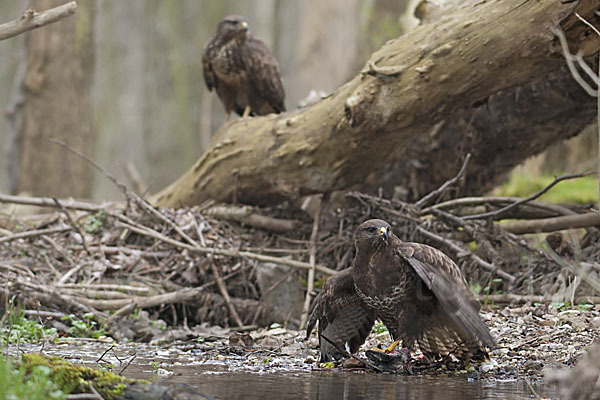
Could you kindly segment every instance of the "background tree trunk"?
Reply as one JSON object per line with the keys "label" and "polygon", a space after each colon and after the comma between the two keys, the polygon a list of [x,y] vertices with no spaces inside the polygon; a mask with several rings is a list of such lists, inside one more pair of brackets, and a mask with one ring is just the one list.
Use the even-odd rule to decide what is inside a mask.
{"label": "background tree trunk", "polygon": [[[198,204],[208,199],[223,201],[239,200],[248,203],[265,203],[347,188],[371,178],[371,184],[402,183],[394,175],[386,181],[381,171],[391,166],[403,169],[405,177],[418,180],[416,192],[424,192],[440,184],[455,172],[467,152],[472,152],[474,161],[467,172],[468,189],[481,193],[491,188],[498,179],[518,162],[544,149],[561,137],[567,137],[593,120],[594,100],[585,96],[574,83],[567,92],[566,102],[553,104],[569,105],[567,116],[558,111],[547,115],[545,92],[538,87],[572,81],[566,73],[550,77],[549,72],[563,67],[564,60],[550,29],[562,21],[573,49],[582,48],[589,54],[597,52],[599,44],[593,35],[582,34],[586,29],[572,13],[576,3],[494,1],[468,5],[429,25],[420,27],[400,38],[389,42],[372,56],[366,68],[371,73],[359,75],[324,100],[309,108],[284,114],[238,120],[226,125],[216,134],[211,147],[187,173],[152,199],[158,205],[175,207]],[[581,0],[577,12],[594,21],[595,0]],[[421,175],[411,174],[421,166],[409,164],[413,152],[431,162]],[[456,123],[455,118],[459,121],[467,121],[469,130],[459,123],[442,136],[443,128]],[[520,90],[532,85],[524,98],[525,104],[519,104]],[[580,109],[581,113],[570,116],[569,112]],[[553,127],[551,135],[543,129]],[[559,84],[558,95],[564,90]]]}
{"label": "background tree trunk", "polygon": [[[62,140],[74,148],[91,155],[93,143],[90,95],[94,61],[93,54],[93,42],[95,1],[84,1],[79,4],[76,16],[31,32],[27,34],[27,68],[23,82],[24,100],[22,107],[22,123],[19,138],[17,182],[13,185],[17,192],[29,192],[34,195],[88,197],[92,190],[91,169],[86,162],[68,153],[64,148],[48,141],[51,138]],[[32,7],[37,10],[44,10],[63,4],[64,0],[33,0]]]}

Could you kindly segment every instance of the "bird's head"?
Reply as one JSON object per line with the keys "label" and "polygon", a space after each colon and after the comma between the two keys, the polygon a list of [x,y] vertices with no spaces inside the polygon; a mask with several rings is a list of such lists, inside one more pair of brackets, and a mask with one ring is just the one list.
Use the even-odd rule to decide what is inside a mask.
{"label": "bird's head", "polygon": [[355,245],[357,249],[368,247],[379,247],[388,243],[389,239],[392,234],[390,225],[385,221],[378,219],[372,219],[362,223],[356,230],[354,237]]}
{"label": "bird's head", "polygon": [[247,20],[243,17],[238,15],[231,15],[226,17],[218,24],[217,31],[217,35],[221,37],[224,43],[234,39],[246,39],[248,32],[248,24]]}

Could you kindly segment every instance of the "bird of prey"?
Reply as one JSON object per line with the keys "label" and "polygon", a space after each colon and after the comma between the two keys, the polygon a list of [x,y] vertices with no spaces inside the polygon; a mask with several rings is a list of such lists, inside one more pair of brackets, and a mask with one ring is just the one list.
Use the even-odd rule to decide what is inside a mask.
{"label": "bird of prey", "polygon": [[495,348],[495,342],[479,315],[479,306],[456,264],[439,250],[423,244],[402,241],[392,233],[390,225],[383,220],[373,219],[363,223],[355,230],[354,239],[356,254],[351,267],[336,273],[325,284],[315,303],[307,328],[307,338],[319,321],[321,363],[341,358],[340,351],[334,346],[323,340],[321,335],[337,344],[339,349],[345,349],[351,353],[355,352],[366,339],[376,319],[384,323],[395,342],[399,341],[410,350],[419,350],[430,359],[451,354],[462,360],[486,358],[486,348]]}
{"label": "bird of prey", "polygon": [[211,37],[205,46],[202,60],[205,83],[209,90],[215,89],[224,106],[228,120],[232,110],[241,116],[256,115],[262,115],[285,112],[284,91],[279,66],[276,59],[265,44],[251,35],[248,31],[248,23],[242,16],[233,15],[225,17],[218,25],[216,33]]}

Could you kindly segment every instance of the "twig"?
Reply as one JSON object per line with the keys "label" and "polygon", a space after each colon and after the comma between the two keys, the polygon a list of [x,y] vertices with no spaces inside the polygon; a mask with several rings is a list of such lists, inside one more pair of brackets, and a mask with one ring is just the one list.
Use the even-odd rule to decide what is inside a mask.
{"label": "twig", "polygon": [[63,284],[74,274],[80,270],[83,266],[83,264],[78,264],[80,265],[76,265],[73,267],[58,280],[57,285],[58,286],[62,285]]}
{"label": "twig", "polygon": [[18,20],[13,21],[0,25],[0,40],[2,40],[16,36],[27,31],[35,29],[48,24],[56,22],[75,13],[77,6],[76,2],[73,1],[42,12],[37,12],[31,8],[25,11],[22,17]]}
{"label": "twig", "polygon": [[493,211],[489,212],[471,215],[462,217],[464,220],[477,219],[487,218],[492,217],[499,218],[503,215],[508,211],[518,206],[528,202],[535,199],[539,197],[545,193],[558,183],[564,180],[579,178],[593,174],[591,173],[577,173],[575,174],[570,174],[555,178],[553,182],[552,182],[544,188],[536,193],[528,197],[515,202],[498,210]]}
{"label": "twig", "polygon": [[59,284],[56,286],[63,288],[91,289],[94,290],[115,290],[123,292],[131,292],[136,293],[141,295],[149,293],[151,289],[147,287],[126,285],[112,284],[93,284],[83,285],[79,283],[74,284],[67,283],[63,284]]}
{"label": "twig", "polygon": [[321,333],[319,338],[322,338],[330,344],[339,352],[346,357],[354,358],[356,360],[363,363],[370,368],[376,371],[377,372],[382,372],[381,369],[380,369],[368,360],[355,355],[350,353],[344,349],[342,348],[336,343]]}
{"label": "twig", "polygon": [[[120,222],[118,224],[137,233],[154,238],[173,245],[196,253],[220,255],[234,257],[243,257],[269,263],[273,263],[281,265],[286,265],[302,269],[308,269],[312,268],[311,264],[300,261],[281,258],[258,254],[245,251],[232,250],[188,245],[180,241],[165,236],[154,230],[144,227],[136,226],[128,223]],[[332,276],[336,271],[318,264],[315,267],[318,271]]]}
{"label": "twig", "polygon": [[425,206],[433,197],[437,196],[441,196],[449,186],[454,185],[462,176],[466,170],[466,168],[471,158],[471,153],[468,153],[466,156],[464,161],[459,171],[455,177],[447,181],[438,188],[423,197],[415,203],[415,207],[421,208]]}
{"label": "twig", "polygon": [[481,302],[485,302],[487,298],[488,303],[510,303],[512,302],[525,303],[529,302],[534,303],[553,303],[561,301],[565,299],[561,299],[540,295],[524,295],[508,293],[499,294],[479,295],[478,297]]}
{"label": "twig", "polygon": [[45,229],[33,230],[0,237],[0,243],[9,242],[15,240],[24,238],[28,238],[45,235],[64,232],[69,231],[73,229],[73,227],[67,226],[68,227],[49,228]]}
{"label": "twig", "polygon": [[78,223],[74,220],[69,212],[62,205],[57,198],[53,198],[54,201],[57,207],[59,207],[62,212],[64,213],[71,224],[78,233],[81,238],[82,244],[87,254],[91,256],[92,254],[87,244],[87,242],[85,236]]}
{"label": "twig", "polygon": [[516,234],[521,234],[543,232],[552,232],[566,229],[581,228],[600,225],[600,214],[591,211],[590,213],[580,214],[550,218],[546,218],[534,220],[510,222],[499,225],[506,231]]}
{"label": "twig", "polygon": [[495,273],[513,283],[516,278],[502,270],[499,267],[489,263],[478,256],[445,239],[419,226],[415,227],[420,233],[429,238],[447,246],[453,250],[457,255],[461,254],[466,253],[479,265],[485,269]]}
{"label": "twig", "polygon": [[124,193],[126,197],[133,194],[133,192],[129,191],[125,185],[121,183],[112,175],[101,166],[93,160],[81,152],[73,148],[66,143],[58,139],[51,138],[46,139],[51,142],[59,145],[91,164],[93,167],[103,174]]}
{"label": "twig", "polygon": [[22,279],[17,279],[17,284],[34,290],[30,291],[30,295],[37,297],[46,297],[42,299],[45,301],[51,300],[55,302],[58,301],[66,305],[71,306],[85,313],[93,313],[95,319],[102,323],[106,316],[102,313],[92,307],[81,302],[76,301],[73,297],[61,294],[60,292],[50,287],[43,285],[35,284]]}
{"label": "twig", "polygon": [[238,326],[239,327],[244,326],[235,308],[232,303],[225,283],[219,272],[217,267],[214,262],[210,263],[210,264],[213,275],[216,282],[219,290],[225,301],[231,315]]}
{"label": "twig", "polygon": [[585,92],[589,95],[593,97],[598,97],[598,92],[591,87],[581,76],[577,70],[573,61],[577,59],[575,56],[571,55],[569,50],[567,41],[565,36],[563,32],[558,28],[551,28],[551,32],[555,34],[558,38],[569,70],[571,74],[576,81]]}
{"label": "twig", "polygon": [[[443,202],[421,210],[420,215],[423,216],[432,212],[432,209],[451,209],[460,207],[477,206],[492,204],[499,207],[503,204],[516,202],[523,199],[516,197],[489,196],[491,197],[467,197],[454,199]],[[566,207],[556,204],[542,202],[533,200],[527,203],[528,206],[548,211],[554,215],[571,215],[576,214],[576,212]]]}
{"label": "twig", "polygon": [[[55,198],[47,197],[29,197],[0,194],[0,203],[16,204],[37,206],[42,207],[49,207],[56,208]],[[85,211],[95,212],[106,209],[107,205],[102,205],[70,200],[64,200],[58,200],[63,207],[69,209],[75,209]]]}
{"label": "twig", "polygon": [[294,220],[275,218],[267,216],[261,215],[253,211],[252,207],[246,206],[218,205],[220,206],[213,206],[203,211],[203,214],[209,216],[220,219],[234,220],[246,225],[265,230],[281,233],[289,232],[297,229],[300,224],[300,221]]}
{"label": "twig", "polygon": [[315,272],[316,266],[316,247],[318,235],[321,210],[323,207],[323,203],[326,202],[326,198],[324,197],[319,200],[319,205],[315,213],[313,223],[312,230],[309,242],[310,246],[309,262],[312,267],[308,270],[307,285],[307,289],[304,301],[299,330],[305,330],[308,318],[314,285]]}
{"label": "twig", "polygon": [[536,399],[540,400],[542,399],[540,395],[536,392],[531,382],[528,377],[525,377],[525,381],[531,392],[535,398]]}

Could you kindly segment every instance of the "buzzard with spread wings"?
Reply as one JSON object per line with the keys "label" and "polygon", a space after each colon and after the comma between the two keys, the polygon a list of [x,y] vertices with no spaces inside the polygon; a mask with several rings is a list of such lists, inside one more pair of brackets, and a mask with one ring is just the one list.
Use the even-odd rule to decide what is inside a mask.
{"label": "buzzard with spread wings", "polygon": [[376,319],[383,321],[395,341],[401,340],[404,346],[412,350],[418,350],[432,358],[450,354],[462,359],[482,359],[487,355],[486,348],[495,348],[495,342],[479,315],[479,306],[456,264],[442,252],[427,245],[402,241],[391,232],[390,226],[386,221],[374,219],[365,222],[358,227],[354,237],[356,254],[351,267],[337,273],[325,283],[312,311],[307,329],[307,338],[318,321],[321,356],[321,362],[339,359],[341,355],[337,348],[321,338],[323,336],[337,344],[339,348],[355,352],[366,339]]}
{"label": "buzzard with spread wings", "polygon": [[268,48],[262,41],[253,37],[248,31],[248,23],[242,16],[233,15],[224,18],[218,25],[216,33],[210,38],[205,47],[202,59],[205,83],[209,90],[215,89],[225,108],[227,119],[232,111],[242,116],[255,115],[263,115],[285,111],[284,92],[279,66],[277,61]]}

